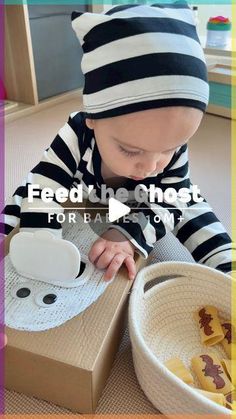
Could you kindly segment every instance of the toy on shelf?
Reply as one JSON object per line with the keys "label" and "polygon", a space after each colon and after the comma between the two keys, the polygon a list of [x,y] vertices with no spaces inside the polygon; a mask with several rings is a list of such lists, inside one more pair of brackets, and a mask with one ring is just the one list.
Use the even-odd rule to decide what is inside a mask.
{"label": "toy on shelf", "polygon": [[231,24],[230,19],[222,16],[215,16],[217,17],[212,17],[208,19],[207,26],[207,34],[206,47],[225,47],[229,41],[231,28]]}
{"label": "toy on shelf", "polygon": [[7,92],[4,84],[1,78],[0,79],[0,111],[4,110],[4,112],[8,112],[6,111],[16,108],[18,105],[18,103],[10,100],[7,97]]}

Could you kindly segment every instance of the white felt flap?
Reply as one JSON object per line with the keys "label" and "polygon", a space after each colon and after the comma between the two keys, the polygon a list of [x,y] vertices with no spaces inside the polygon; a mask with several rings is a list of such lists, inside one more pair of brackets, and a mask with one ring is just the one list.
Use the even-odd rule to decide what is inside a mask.
{"label": "white felt flap", "polygon": [[13,266],[18,273],[19,274],[25,277],[49,283],[59,284],[70,282],[76,278],[80,269],[81,258],[78,248],[72,243],[66,240],[55,237],[53,234],[47,231],[40,230],[33,233],[29,232],[21,232],[17,234],[11,239],[9,255]]}
{"label": "white felt flap", "polygon": [[[72,243],[75,247],[77,253],[79,248],[81,259],[80,270],[77,263],[74,278],[69,280],[62,284],[53,268],[53,272],[55,283],[50,277],[50,282],[42,279],[38,273],[39,281],[32,278],[28,279],[28,275],[20,275],[14,267],[9,254],[5,259],[5,278],[4,289],[5,299],[4,312],[5,324],[9,327],[19,330],[36,331],[41,331],[50,329],[61,325],[81,313],[98,299],[105,291],[112,281],[104,281],[104,270],[97,269],[88,259],[88,255],[91,248],[98,236],[92,230],[89,224],[85,223],[81,215],[74,211],[77,218],[77,223],[70,224],[68,217],[63,224],[63,239],[64,244],[69,242],[70,250]],[[23,259],[27,254],[26,250],[30,245],[27,240],[24,247],[24,231],[22,249],[20,253],[11,248],[11,255],[14,263],[14,254],[21,255]],[[41,265],[43,259],[37,255],[36,260],[37,265]],[[54,259],[58,273],[60,258]],[[58,239],[50,239],[54,245],[58,243]],[[20,266],[24,269],[24,263],[22,259]],[[17,239],[15,235],[15,240],[21,239],[22,232]],[[15,245],[12,237],[11,246]],[[28,254],[27,260],[32,257]],[[101,234],[103,230],[103,226],[101,226]],[[47,298],[50,296],[55,298]],[[20,246],[21,242],[17,244]]]}

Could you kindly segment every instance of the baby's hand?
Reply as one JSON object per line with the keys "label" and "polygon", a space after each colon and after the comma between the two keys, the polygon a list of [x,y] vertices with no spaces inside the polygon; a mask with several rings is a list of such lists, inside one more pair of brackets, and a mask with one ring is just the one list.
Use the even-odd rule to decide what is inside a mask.
{"label": "baby's hand", "polygon": [[128,270],[129,279],[134,279],[136,272],[136,267],[134,259],[134,248],[130,241],[119,231],[115,229],[110,229],[103,233],[99,239],[94,242],[91,248],[88,256],[90,261],[95,264],[98,269],[107,269],[104,278],[106,280],[110,280],[116,273],[124,262]]}

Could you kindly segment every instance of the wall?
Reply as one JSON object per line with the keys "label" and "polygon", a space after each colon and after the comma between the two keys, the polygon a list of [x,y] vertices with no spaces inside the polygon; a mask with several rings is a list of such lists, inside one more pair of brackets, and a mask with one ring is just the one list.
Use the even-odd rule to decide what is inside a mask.
{"label": "wall", "polygon": [[73,10],[86,11],[86,5],[28,5],[31,33],[34,58],[39,101],[71,90],[77,89],[82,87],[84,83],[84,77],[81,70],[82,49],[71,25],[71,14]]}

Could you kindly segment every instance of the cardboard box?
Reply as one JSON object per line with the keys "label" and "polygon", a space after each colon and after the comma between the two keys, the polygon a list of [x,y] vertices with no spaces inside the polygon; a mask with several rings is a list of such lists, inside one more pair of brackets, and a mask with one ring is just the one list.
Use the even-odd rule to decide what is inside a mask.
{"label": "cardboard box", "polygon": [[[125,327],[128,295],[132,283],[127,278],[126,270],[123,266],[113,283],[109,285],[104,294],[91,306],[78,316],[68,321],[62,326],[44,332],[27,332],[6,328],[8,339],[5,355],[5,388],[13,390],[48,401],[69,409],[74,412],[91,413],[95,411],[98,401],[107,379]],[[10,238],[19,230],[15,229],[6,240],[6,255],[8,251]],[[142,258],[137,256],[137,269],[141,268],[145,262]]]}

